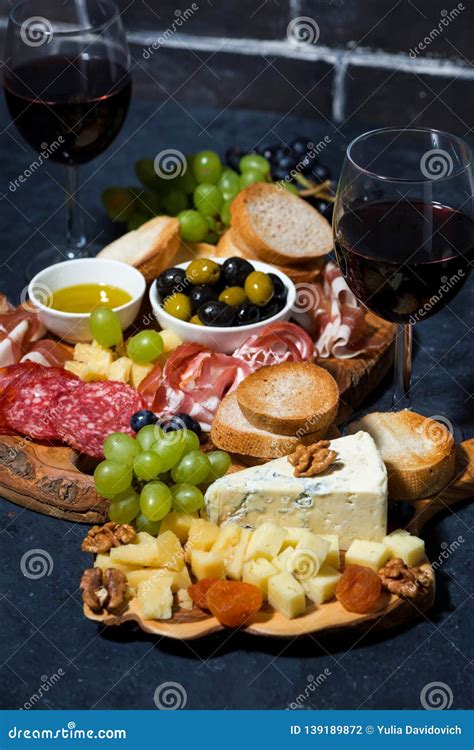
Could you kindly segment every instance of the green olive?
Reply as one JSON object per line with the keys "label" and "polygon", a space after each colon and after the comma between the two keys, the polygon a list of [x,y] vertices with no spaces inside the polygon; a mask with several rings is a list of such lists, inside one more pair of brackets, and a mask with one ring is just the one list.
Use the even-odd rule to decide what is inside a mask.
{"label": "green olive", "polygon": [[223,290],[219,296],[218,300],[224,302],[233,307],[236,307],[247,302],[247,296],[244,289],[238,286],[233,286],[227,288]]}
{"label": "green olive", "polygon": [[219,264],[209,259],[202,258],[191,262],[186,269],[186,276],[191,283],[198,285],[204,284],[208,285],[212,285],[217,283],[220,277],[221,269]]}
{"label": "green olive", "polygon": [[183,321],[189,321],[192,315],[192,311],[190,299],[184,293],[174,293],[166,298],[163,307],[164,311],[176,318],[177,318]]}
{"label": "green olive", "polygon": [[195,325],[199,325],[202,326],[204,325],[197,314],[191,318],[189,322]]}
{"label": "green olive", "polygon": [[249,301],[258,306],[264,306],[270,301],[274,293],[274,287],[271,278],[265,273],[257,271],[253,271],[246,277],[244,288]]}

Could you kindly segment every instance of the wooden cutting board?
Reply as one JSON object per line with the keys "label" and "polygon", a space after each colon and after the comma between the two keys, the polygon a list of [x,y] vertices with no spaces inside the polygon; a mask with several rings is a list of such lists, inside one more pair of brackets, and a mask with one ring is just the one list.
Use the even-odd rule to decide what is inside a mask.
{"label": "wooden cutting board", "polygon": [[[386,629],[413,620],[433,605],[435,594],[435,578],[433,574],[433,584],[422,597],[414,602],[383,592],[377,610],[369,614],[359,615],[346,611],[337,600],[319,606],[312,604],[303,616],[290,620],[274,610],[268,605],[264,606],[243,630],[252,635],[292,638],[303,635],[354,628],[361,631]],[[176,609],[169,620],[145,620],[142,616],[137,598],[128,603],[126,611],[119,615],[95,613],[85,605],[84,613],[87,618],[103,625],[117,626],[127,622],[137,623],[142,630],[155,636],[166,637],[178,640],[190,640],[214,634],[225,629],[216,619],[197,608],[187,611]],[[437,513],[474,496],[474,438],[457,447],[456,469],[453,481],[435,498],[409,502],[415,512],[407,528],[411,533],[419,535],[427,521]],[[430,564],[427,559],[422,567],[429,568]]]}

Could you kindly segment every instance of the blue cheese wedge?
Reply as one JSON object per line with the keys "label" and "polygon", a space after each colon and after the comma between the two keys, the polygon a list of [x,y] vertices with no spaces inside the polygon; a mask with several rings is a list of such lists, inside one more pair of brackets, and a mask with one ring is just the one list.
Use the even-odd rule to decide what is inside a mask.
{"label": "blue cheese wedge", "polygon": [[208,489],[205,496],[207,513],[210,520],[220,525],[233,523],[253,529],[265,522],[271,522],[286,527],[298,527],[307,529],[317,534],[338,534],[341,549],[347,549],[354,539],[365,539],[371,541],[382,541],[387,532],[387,473],[383,462],[372,438],[367,432],[361,432],[331,441],[331,449],[337,452],[337,460],[324,473],[308,478],[294,477],[294,468],[285,457],[226,476],[214,482]]}

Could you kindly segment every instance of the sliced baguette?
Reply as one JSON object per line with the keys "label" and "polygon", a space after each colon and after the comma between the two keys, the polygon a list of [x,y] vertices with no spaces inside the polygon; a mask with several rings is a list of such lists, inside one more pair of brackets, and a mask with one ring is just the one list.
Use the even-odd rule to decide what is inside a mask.
{"label": "sliced baguette", "polygon": [[325,218],[304,200],[275,185],[264,183],[257,183],[241,191],[231,204],[231,228],[260,259],[267,262],[298,265],[325,255],[332,249],[333,243],[331,227]]}
{"label": "sliced baguette", "polygon": [[389,497],[394,500],[415,500],[432,496],[441,490],[452,478],[455,465],[455,446],[453,436],[440,422],[409,411],[383,413],[377,412],[369,414],[349,425],[348,431],[352,433],[362,430],[370,433],[374,440],[387,468]]}
{"label": "sliced baguette", "polygon": [[246,419],[255,427],[275,434],[291,436],[300,436],[327,429],[334,420],[339,406],[339,389],[336,382],[329,372],[310,362],[289,362],[276,365],[262,367],[244,379],[236,390],[238,405]]}
{"label": "sliced baguette", "polygon": [[198,258],[204,258],[215,257],[216,253],[216,247],[210,243],[204,242],[187,242],[181,241],[181,243],[177,254],[173,261],[174,265],[178,265],[178,264],[191,261]]}
{"label": "sliced baguette", "polygon": [[152,219],[141,226],[136,230],[129,232],[108,245],[100,251],[97,257],[124,262],[135,267],[143,273],[147,282],[151,282],[161,272],[173,264],[180,245],[179,228],[179,223],[176,218],[165,216],[160,216]]}
{"label": "sliced baguette", "polygon": [[234,391],[223,399],[213,421],[210,434],[212,442],[217,448],[234,453],[260,458],[271,459],[287,455],[293,451],[298,443],[310,444],[319,440],[325,436],[326,430],[316,431],[301,437],[273,434],[255,427],[246,420],[239,407],[236,395]]}
{"label": "sliced baguette", "polygon": [[222,235],[216,247],[215,257],[240,257],[251,260],[254,259],[258,259],[257,254],[248,247],[235,231],[229,228]]}

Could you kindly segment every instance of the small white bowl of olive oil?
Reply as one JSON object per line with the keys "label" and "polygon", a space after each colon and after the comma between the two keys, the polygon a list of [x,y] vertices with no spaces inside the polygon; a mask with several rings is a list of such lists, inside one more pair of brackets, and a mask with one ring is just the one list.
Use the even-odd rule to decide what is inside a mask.
{"label": "small white bowl of olive oil", "polygon": [[86,342],[92,339],[89,327],[89,317],[91,312],[98,307],[108,307],[114,310],[118,317],[122,330],[126,329],[136,320],[146,289],[146,283],[142,274],[136,269],[128,264],[117,261],[94,258],[83,258],[59,263],[45,268],[32,279],[28,287],[29,298],[44,326],[51,332],[61,339],[70,342]]}

